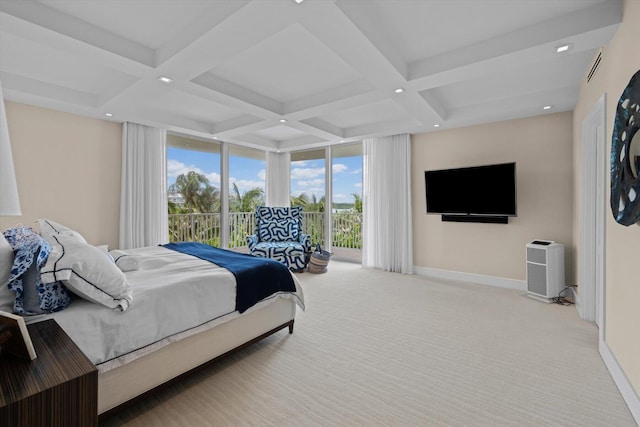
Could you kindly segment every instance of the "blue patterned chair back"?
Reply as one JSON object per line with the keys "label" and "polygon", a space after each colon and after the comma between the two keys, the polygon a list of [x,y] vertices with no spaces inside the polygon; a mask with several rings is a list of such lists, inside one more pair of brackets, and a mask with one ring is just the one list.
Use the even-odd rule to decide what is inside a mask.
{"label": "blue patterned chair back", "polygon": [[276,221],[281,220],[294,219],[298,221],[298,229],[301,234],[303,232],[302,207],[298,206],[294,207],[270,207],[260,206],[256,207],[255,224],[255,234],[259,236],[260,234],[260,225],[261,221]]}

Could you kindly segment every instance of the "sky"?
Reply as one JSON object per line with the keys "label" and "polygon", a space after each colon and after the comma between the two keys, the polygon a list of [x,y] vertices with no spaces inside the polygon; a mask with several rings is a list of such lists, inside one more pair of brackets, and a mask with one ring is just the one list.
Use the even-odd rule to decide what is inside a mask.
{"label": "sky", "polygon": [[[362,195],[362,156],[349,157],[335,158],[332,165],[333,177],[333,196],[332,201],[335,203],[352,203],[354,200],[353,193]],[[313,194],[318,200],[325,194],[325,162],[323,158],[322,160],[312,160],[291,162],[291,194],[295,196],[305,193],[310,199]]]}
{"label": "sky", "polygon": [[[209,153],[172,147],[167,147],[167,176],[168,186],[172,185],[180,174],[193,170],[206,176],[212,185],[220,188],[220,155],[216,153]],[[334,158],[333,171],[333,203],[350,203],[354,201],[353,193],[362,195],[362,156]],[[310,198],[314,194],[318,200],[324,195],[325,165],[323,159],[291,162],[291,194],[297,196],[301,193],[306,193]],[[235,156],[230,156],[229,163],[230,185],[235,182],[241,193],[256,187],[265,188],[266,168],[266,161]]]}

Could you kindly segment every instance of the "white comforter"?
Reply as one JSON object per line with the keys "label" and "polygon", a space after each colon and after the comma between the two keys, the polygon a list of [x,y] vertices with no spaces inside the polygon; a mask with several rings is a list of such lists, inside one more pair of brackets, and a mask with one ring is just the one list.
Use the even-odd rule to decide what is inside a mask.
{"label": "white comforter", "polygon": [[[133,302],[127,311],[121,312],[77,298],[70,306],[61,312],[29,318],[28,323],[49,318],[54,318],[93,363],[103,372],[114,368],[168,344],[237,317],[241,315],[235,309],[235,278],[228,270],[206,261],[158,246],[130,250],[126,252],[139,258],[139,269],[125,274],[133,290]],[[280,294],[263,300],[245,312],[250,312],[272,302],[277,298],[294,298],[299,307],[304,308],[303,294],[298,279],[293,276],[297,291],[292,294]]]}

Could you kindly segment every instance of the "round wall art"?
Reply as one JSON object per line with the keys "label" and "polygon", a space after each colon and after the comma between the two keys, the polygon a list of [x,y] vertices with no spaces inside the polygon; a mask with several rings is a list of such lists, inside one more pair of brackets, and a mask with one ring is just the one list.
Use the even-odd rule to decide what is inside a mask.
{"label": "round wall art", "polygon": [[611,159],[611,197],[610,202],[613,215],[616,221],[623,225],[628,226],[640,221],[640,134],[638,130],[640,126],[640,70],[634,74],[619,100],[617,107],[612,138]]}

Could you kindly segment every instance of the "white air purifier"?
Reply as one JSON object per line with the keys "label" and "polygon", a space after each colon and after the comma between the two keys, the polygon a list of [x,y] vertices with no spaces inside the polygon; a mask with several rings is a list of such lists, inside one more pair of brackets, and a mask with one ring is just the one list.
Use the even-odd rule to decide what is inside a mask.
{"label": "white air purifier", "polygon": [[527,295],[532,298],[549,303],[552,302],[552,298],[558,297],[560,292],[564,289],[565,285],[564,254],[564,245],[545,240],[534,240],[526,245],[527,285]]}

